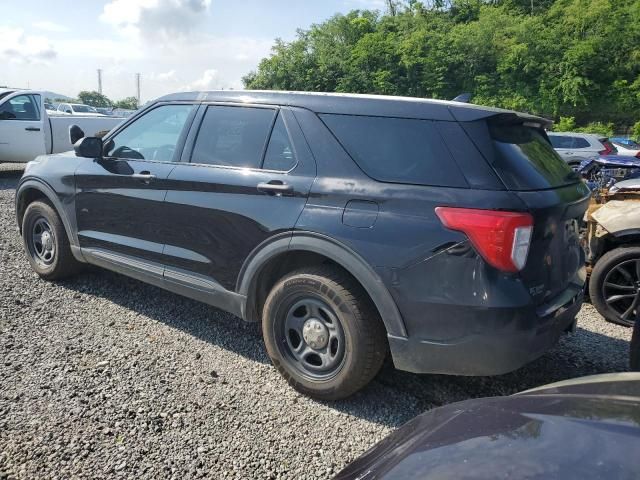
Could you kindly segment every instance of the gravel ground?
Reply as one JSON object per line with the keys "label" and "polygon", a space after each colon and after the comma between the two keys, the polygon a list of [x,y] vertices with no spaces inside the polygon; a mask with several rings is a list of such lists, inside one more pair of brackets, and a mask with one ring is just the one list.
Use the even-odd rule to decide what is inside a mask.
{"label": "gravel ground", "polygon": [[565,337],[553,351],[519,371],[498,377],[472,378],[406,374],[386,365],[376,381],[348,401],[326,404],[305,398],[289,388],[268,361],[258,329],[215,309],[100,269],[60,283],[43,282],[29,269],[15,225],[13,206],[14,190],[21,172],[14,167],[0,165],[0,266],[0,478],[201,478],[328,478],[406,420],[430,408],[467,398],[508,394],[541,384],[582,375],[627,370],[630,330],[605,322],[589,304],[580,311],[578,332]]}

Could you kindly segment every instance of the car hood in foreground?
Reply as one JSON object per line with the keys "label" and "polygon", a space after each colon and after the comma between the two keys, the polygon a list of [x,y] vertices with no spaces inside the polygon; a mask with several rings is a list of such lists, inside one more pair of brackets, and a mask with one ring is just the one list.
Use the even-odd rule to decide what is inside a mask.
{"label": "car hood in foreground", "polygon": [[431,478],[484,479],[506,478],[515,479],[550,479],[640,478],[640,374],[630,373],[591,377],[551,385],[512,396],[470,400],[435,409],[417,417],[386,438],[338,474],[337,479],[420,479]]}

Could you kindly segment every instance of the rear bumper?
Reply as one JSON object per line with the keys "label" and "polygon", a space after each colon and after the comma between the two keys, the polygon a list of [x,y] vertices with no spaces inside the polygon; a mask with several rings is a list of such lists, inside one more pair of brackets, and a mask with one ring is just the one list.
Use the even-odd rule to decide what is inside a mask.
{"label": "rear bumper", "polygon": [[[419,331],[407,338],[388,336],[389,342],[394,364],[398,369],[416,373],[434,373],[473,376],[496,375],[512,371],[542,355],[557,342],[561,335],[575,326],[575,318],[581,307],[583,300],[583,286],[573,285],[552,301],[542,306],[516,309],[507,309],[477,308],[470,313],[468,309],[474,307],[459,307],[466,310],[463,315],[472,317],[475,326],[474,333],[451,341],[432,341],[422,338]],[[425,324],[425,337],[429,326]]]}

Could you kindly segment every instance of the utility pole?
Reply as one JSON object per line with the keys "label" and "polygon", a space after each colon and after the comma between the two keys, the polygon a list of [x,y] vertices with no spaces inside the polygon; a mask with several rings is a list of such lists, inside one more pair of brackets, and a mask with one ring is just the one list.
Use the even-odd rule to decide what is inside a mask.
{"label": "utility pole", "polygon": [[136,73],[135,75],[136,81],[136,90],[137,106],[139,107],[141,104],[140,83],[140,79],[141,75],[140,73]]}
{"label": "utility pole", "polygon": [[98,81],[98,91],[101,95],[102,93],[102,69],[97,69]]}
{"label": "utility pole", "polygon": [[534,13],[534,0],[531,0],[531,14],[533,17]]}

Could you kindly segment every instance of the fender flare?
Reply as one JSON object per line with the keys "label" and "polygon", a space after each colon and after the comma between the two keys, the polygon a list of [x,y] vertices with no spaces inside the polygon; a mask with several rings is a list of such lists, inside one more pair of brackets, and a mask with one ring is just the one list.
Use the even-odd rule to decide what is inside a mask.
{"label": "fender flare", "polygon": [[[237,292],[248,299],[252,297],[255,288],[254,281],[268,262],[276,256],[286,252],[303,251],[316,253],[324,256],[334,261],[351,274],[366,290],[379,312],[388,334],[397,337],[407,337],[406,329],[400,313],[394,300],[381,278],[369,264],[353,250],[332,238],[324,235],[311,232],[287,232],[271,239],[257,247],[245,262],[240,272],[237,283]],[[249,305],[246,301],[243,310],[243,317],[247,317]]]}
{"label": "fender flare", "polygon": [[21,181],[16,191],[15,198],[15,211],[16,219],[20,233],[22,229],[19,208],[23,196],[27,190],[36,190],[43,194],[51,203],[61,219],[69,241],[72,253],[78,261],[85,262],[81,254],[79,246],[78,238],[62,202],[52,187],[42,180],[34,177],[30,177]]}

